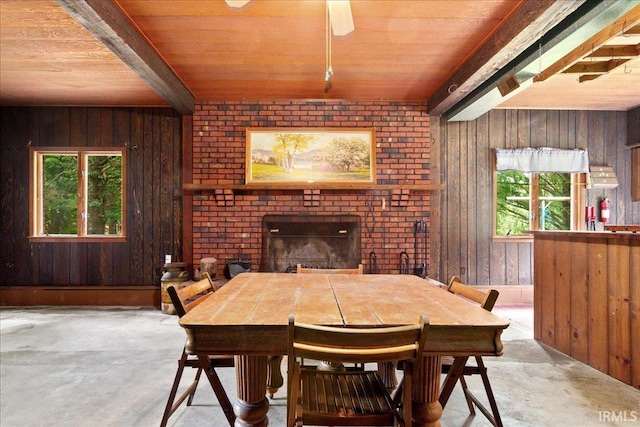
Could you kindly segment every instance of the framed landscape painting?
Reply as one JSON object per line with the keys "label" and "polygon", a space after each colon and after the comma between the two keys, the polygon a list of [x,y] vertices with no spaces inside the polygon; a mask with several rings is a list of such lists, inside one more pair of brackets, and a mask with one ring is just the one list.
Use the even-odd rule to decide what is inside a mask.
{"label": "framed landscape painting", "polygon": [[327,183],[339,185],[341,183],[375,183],[375,143],[374,128],[320,128],[316,129],[304,128],[249,128],[246,132],[247,143],[246,154],[246,184]]}

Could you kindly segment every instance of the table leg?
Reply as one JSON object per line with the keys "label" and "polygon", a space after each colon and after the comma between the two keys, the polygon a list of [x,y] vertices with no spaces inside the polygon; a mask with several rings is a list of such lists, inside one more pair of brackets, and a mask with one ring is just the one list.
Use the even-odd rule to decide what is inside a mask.
{"label": "table leg", "polygon": [[384,384],[387,389],[391,390],[395,389],[398,385],[395,366],[393,362],[378,362],[378,373]]}
{"label": "table leg", "polygon": [[281,369],[281,363],[283,359],[282,355],[278,356],[268,356],[267,367],[267,379],[266,383],[267,387],[267,391],[271,399],[274,395],[278,390],[284,384]]}
{"label": "table leg", "polygon": [[267,414],[269,407],[269,403],[266,397],[267,363],[268,356],[235,356],[235,362],[237,378],[238,392],[238,399],[234,406],[234,411],[236,416],[235,427],[247,427],[251,426],[260,427],[265,427],[269,424]]}
{"label": "table leg", "polygon": [[437,356],[424,356],[418,376],[415,377],[412,393],[413,409],[413,427],[437,427],[441,426],[440,420],[442,413],[442,407],[439,401],[440,382],[441,370],[441,359]]}

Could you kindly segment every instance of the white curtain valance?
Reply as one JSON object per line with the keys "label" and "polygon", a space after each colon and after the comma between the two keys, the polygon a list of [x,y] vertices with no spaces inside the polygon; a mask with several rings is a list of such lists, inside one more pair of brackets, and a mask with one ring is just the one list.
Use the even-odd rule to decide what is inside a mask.
{"label": "white curtain valance", "polygon": [[550,172],[573,173],[589,172],[589,168],[588,153],[586,149],[581,149],[567,150],[543,147],[543,148],[501,149],[495,148],[497,170],[515,170],[523,172]]}

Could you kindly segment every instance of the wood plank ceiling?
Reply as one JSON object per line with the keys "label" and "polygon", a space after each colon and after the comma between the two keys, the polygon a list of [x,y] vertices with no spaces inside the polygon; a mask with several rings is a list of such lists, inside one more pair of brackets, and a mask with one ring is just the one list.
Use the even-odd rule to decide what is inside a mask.
{"label": "wood plank ceiling", "polygon": [[[457,0],[444,1],[402,0],[351,0],[355,31],[344,37],[332,37],[333,89],[325,91],[324,75],[327,67],[324,0],[254,0],[240,10],[229,9],[223,0],[55,0],[0,0],[0,105],[172,106],[182,113],[192,112],[194,100],[227,100],[316,99],[428,101],[430,112],[443,115],[489,79],[518,66],[516,58],[585,4],[584,0]],[[557,61],[563,64],[537,83],[514,72],[520,86],[493,107],[627,110],[640,104],[640,65],[637,36],[630,30],[640,22],[640,0],[623,0],[613,6],[601,6],[584,21],[600,26],[590,34],[580,34],[580,40],[553,52],[552,43],[560,45],[559,36],[542,46],[535,75],[541,75]],[[627,45],[625,55],[618,53],[605,60],[610,66],[623,55],[627,62],[581,84],[577,75],[562,72],[597,51],[602,46]],[[595,38],[598,31],[608,31],[606,37]],[[542,57],[547,50],[555,56]]]}

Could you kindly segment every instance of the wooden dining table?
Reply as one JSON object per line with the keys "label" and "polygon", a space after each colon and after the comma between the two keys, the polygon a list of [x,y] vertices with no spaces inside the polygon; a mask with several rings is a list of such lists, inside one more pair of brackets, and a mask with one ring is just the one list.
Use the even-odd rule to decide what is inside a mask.
{"label": "wooden dining table", "polygon": [[421,315],[425,315],[430,322],[420,376],[415,378],[412,391],[414,426],[437,426],[443,410],[438,400],[440,385],[440,356],[471,355],[502,355],[501,332],[510,325],[507,321],[445,290],[440,282],[411,275],[366,274],[362,275],[333,274],[247,273],[237,275],[198,306],[181,318],[179,323],[187,332],[187,351],[203,358],[211,354],[235,354],[238,391],[234,408],[236,426],[267,426],[269,402],[266,396],[267,385],[277,388],[283,384],[280,372],[280,357],[287,353],[287,336],[288,314],[293,313],[300,322],[323,325],[351,327],[368,327],[398,325],[416,323]]}

